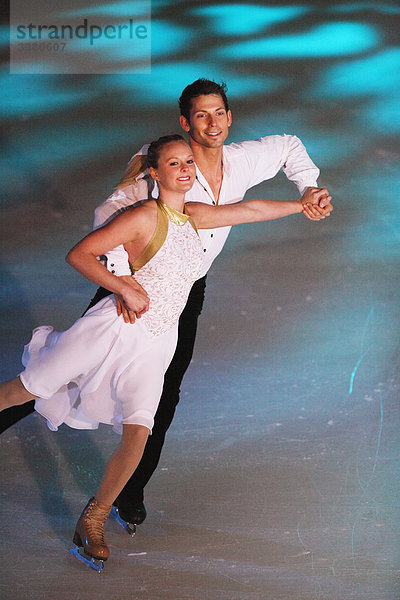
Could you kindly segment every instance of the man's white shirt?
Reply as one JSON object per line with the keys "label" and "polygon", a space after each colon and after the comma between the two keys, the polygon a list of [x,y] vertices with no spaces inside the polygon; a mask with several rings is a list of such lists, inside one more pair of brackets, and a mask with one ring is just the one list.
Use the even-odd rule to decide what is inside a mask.
{"label": "man's white shirt", "polygon": [[[242,200],[247,190],[261,182],[272,178],[282,169],[288,179],[295,184],[301,196],[308,186],[317,186],[319,170],[309,157],[303,144],[296,136],[283,134],[262,137],[257,140],[232,143],[223,147],[223,175],[218,204],[232,204]],[[149,197],[148,184],[148,175],[139,175],[135,184],[117,190],[95,210],[94,229],[102,226],[113,216],[122,210]],[[230,231],[230,226],[215,229],[199,230],[204,252],[205,266],[203,275],[206,274],[215,258],[221,252]],[[196,179],[191,190],[186,193],[185,202],[193,201],[216,205],[216,200],[206,179],[196,165]],[[107,253],[107,268],[119,276],[131,274],[128,262],[128,256],[122,245]],[[144,145],[137,154],[146,154],[148,145]],[[156,198],[158,193],[156,184],[151,195]]]}

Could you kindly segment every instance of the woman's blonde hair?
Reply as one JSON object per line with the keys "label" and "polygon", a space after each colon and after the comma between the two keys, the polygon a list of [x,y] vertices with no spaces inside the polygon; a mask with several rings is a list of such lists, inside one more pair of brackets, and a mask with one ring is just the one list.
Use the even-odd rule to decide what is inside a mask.
{"label": "woman's blonde hair", "polygon": [[136,183],[137,177],[142,174],[150,167],[157,168],[160,152],[163,146],[169,143],[178,141],[187,144],[186,140],[180,134],[173,134],[171,135],[163,136],[151,142],[148,148],[147,155],[136,155],[130,162],[122,178],[115,188],[120,189]]}
{"label": "woman's blonde hair", "polygon": [[123,176],[117,185],[115,189],[121,189],[129,185],[134,184],[137,178],[140,174],[144,173],[147,168],[147,155],[136,155],[130,162]]}

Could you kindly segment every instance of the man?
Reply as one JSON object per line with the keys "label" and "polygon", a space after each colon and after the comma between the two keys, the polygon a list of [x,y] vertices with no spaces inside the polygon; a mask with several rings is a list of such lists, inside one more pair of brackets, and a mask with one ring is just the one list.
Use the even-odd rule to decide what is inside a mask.
{"label": "man", "polygon": [[[187,201],[195,200],[215,205],[238,202],[242,200],[247,190],[262,181],[273,178],[282,167],[288,179],[296,184],[301,194],[307,192],[318,209],[321,219],[329,215],[332,209],[328,190],[316,187],[319,171],[308,156],[304,147],[296,136],[267,136],[256,141],[247,141],[224,146],[232,119],[226,95],[226,85],[200,78],[185,88],[180,98],[180,125],[188,134],[196,166],[197,177],[194,186],[186,196]],[[154,428],[148,440],[143,457],[134,474],[115,502],[120,518],[126,522],[131,533],[146,517],[143,490],[158,464],[166,432],[172,421],[179,396],[182,379],[192,357],[198,317],[203,305],[207,272],[216,256],[221,252],[230,230],[230,226],[213,230],[201,230],[200,234],[206,261],[204,276],[193,285],[186,307],[180,318],[178,343],[175,354],[165,376],[163,392],[155,418]],[[146,145],[132,160],[124,177],[117,189],[96,211],[95,227],[100,226],[116,212],[127,206],[151,196],[146,173],[138,173],[137,163],[147,150]],[[149,297],[138,285],[136,306],[118,306],[126,321],[132,322],[148,309]],[[128,277],[132,281],[125,251],[122,247],[108,254],[107,267],[118,275]],[[108,292],[99,290],[91,303],[95,303]]]}

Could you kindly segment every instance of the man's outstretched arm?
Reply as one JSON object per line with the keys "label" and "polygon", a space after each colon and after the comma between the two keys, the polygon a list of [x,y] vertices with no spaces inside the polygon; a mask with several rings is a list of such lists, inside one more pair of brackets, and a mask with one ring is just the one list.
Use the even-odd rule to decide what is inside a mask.
{"label": "man's outstretched arm", "polygon": [[[272,178],[281,170],[285,173],[286,177],[296,185],[302,196],[307,190],[321,190],[325,189],[318,186],[319,169],[310,158],[304,145],[297,136],[284,134],[282,135],[273,135],[262,137],[255,141],[246,141],[238,144],[246,154],[249,166],[249,188],[261,182]],[[328,203],[326,199],[328,195],[321,197],[319,205],[323,210]],[[322,216],[328,216],[329,211],[322,211]]]}

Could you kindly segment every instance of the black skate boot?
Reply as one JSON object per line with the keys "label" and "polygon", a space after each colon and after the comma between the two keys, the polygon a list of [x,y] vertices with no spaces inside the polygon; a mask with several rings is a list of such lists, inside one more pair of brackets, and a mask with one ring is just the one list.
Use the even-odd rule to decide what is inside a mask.
{"label": "black skate boot", "polygon": [[113,504],[113,508],[112,513],[124,529],[132,536],[134,536],[136,532],[136,526],[142,524],[146,518],[147,512],[143,502],[144,500],[134,501],[121,495],[116,498]]}

